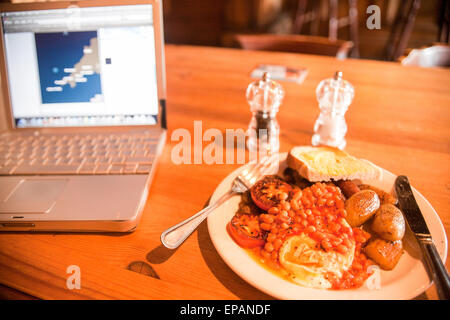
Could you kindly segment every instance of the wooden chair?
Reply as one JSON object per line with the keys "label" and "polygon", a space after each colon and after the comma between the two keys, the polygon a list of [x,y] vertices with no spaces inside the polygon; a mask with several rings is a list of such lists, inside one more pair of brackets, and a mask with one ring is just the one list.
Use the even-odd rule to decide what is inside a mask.
{"label": "wooden chair", "polygon": [[310,23],[310,35],[318,35],[321,17],[322,5],[323,4],[321,0],[314,1],[311,11],[306,11],[307,6],[309,2],[306,0],[299,0],[297,5],[297,9],[295,17],[292,26],[291,32],[294,34],[301,34],[304,24]]}
{"label": "wooden chair", "polygon": [[441,0],[440,5],[439,11],[440,15],[438,23],[439,25],[439,30],[438,41],[441,43],[450,43],[450,0]]}
{"label": "wooden chair", "polygon": [[242,49],[250,50],[278,51],[311,54],[334,56],[340,59],[346,59],[354,44],[350,41],[345,41],[341,40],[331,41],[329,39],[322,37],[295,35],[280,35],[270,34],[248,35],[241,34],[234,36]]}
{"label": "wooden chair", "polygon": [[[353,43],[354,46],[352,52],[352,57],[359,57],[358,17],[357,0],[348,0],[349,14],[347,17],[338,18],[338,0],[329,0],[328,11],[328,39],[335,42],[338,38],[338,29],[349,25],[350,39]],[[324,2],[321,0],[314,0],[311,11],[307,12],[306,9],[308,4],[308,0],[299,0],[298,3],[297,10],[292,29],[292,34],[300,34],[304,24],[310,22],[311,24],[311,34],[316,35],[318,34],[322,8]]]}
{"label": "wooden chair", "polygon": [[395,61],[404,54],[409,39],[414,26],[414,22],[421,4],[421,0],[402,0],[398,10],[396,18],[387,43],[386,50],[386,60]]}
{"label": "wooden chair", "polygon": [[400,58],[401,64],[405,66],[435,67],[450,67],[450,45],[442,43],[437,43],[432,46],[426,47],[419,49],[415,49],[411,50],[407,56]]}

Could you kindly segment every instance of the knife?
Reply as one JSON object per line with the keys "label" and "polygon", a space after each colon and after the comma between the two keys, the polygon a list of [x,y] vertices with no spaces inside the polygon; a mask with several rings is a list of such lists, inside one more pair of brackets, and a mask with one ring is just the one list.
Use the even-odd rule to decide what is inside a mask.
{"label": "knife", "polygon": [[407,176],[398,176],[395,182],[395,189],[398,199],[400,208],[404,215],[422,250],[425,260],[427,270],[430,277],[435,283],[437,292],[440,299],[450,300],[450,278],[433,242],[431,235],[418,205],[415,199],[408,180]]}

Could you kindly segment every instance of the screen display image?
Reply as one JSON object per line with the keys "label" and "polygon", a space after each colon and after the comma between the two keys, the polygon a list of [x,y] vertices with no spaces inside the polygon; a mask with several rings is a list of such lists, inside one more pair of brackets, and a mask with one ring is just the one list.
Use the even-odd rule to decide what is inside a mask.
{"label": "screen display image", "polygon": [[44,33],[35,33],[35,39],[41,91],[42,103],[98,102],[102,102],[103,98],[101,86],[101,72],[99,60],[97,31],[82,31],[78,32]]}
{"label": "screen display image", "polygon": [[2,13],[6,61],[12,111],[17,127],[81,126],[153,124],[157,123],[158,105],[155,39],[151,5],[130,5],[126,6],[83,8],[76,8]]}

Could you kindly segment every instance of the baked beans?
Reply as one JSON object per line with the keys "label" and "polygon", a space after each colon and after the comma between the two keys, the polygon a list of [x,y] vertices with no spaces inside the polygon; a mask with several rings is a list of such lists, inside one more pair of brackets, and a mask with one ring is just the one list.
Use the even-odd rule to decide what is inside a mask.
{"label": "baked beans", "polygon": [[[317,183],[302,190],[295,186],[289,193],[272,189],[266,191],[277,196],[279,202],[264,213],[259,215],[259,227],[266,232],[264,247],[254,248],[255,253],[259,255],[263,262],[275,269],[279,269],[279,250],[286,239],[291,236],[303,233],[316,241],[324,251],[334,251],[344,254],[348,252],[354,243],[356,243],[354,262],[349,270],[345,271],[343,277],[338,280],[335,275],[329,274],[333,289],[346,289],[361,286],[368,276],[366,271],[368,266],[373,263],[361,252],[361,248],[371,235],[358,228],[353,229],[348,226],[345,219],[346,215],[344,199],[339,188],[331,184]],[[249,210],[243,207],[244,212]]]}

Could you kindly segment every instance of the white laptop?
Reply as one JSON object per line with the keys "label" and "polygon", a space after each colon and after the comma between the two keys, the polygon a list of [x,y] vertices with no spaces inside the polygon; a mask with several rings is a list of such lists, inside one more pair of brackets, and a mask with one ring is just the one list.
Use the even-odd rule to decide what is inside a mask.
{"label": "white laptop", "polygon": [[90,1],[0,5],[1,30],[0,53],[1,93],[10,130],[0,133],[0,231],[128,232],[136,228],[144,206],[158,157],[163,148],[166,135],[164,47],[161,8],[158,0]]}

